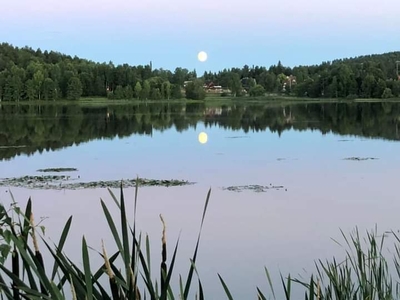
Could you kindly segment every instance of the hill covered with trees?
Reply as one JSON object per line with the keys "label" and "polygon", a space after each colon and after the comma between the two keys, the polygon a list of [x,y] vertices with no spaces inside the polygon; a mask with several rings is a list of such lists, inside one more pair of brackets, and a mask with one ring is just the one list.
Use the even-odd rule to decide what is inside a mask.
{"label": "hill covered with trees", "polygon": [[218,72],[205,72],[201,77],[197,76],[196,71],[178,67],[174,71],[152,68],[151,63],[147,65],[132,66],[125,64],[116,66],[112,62],[100,63],[51,51],[34,50],[28,47],[19,48],[3,42],[0,46],[0,101],[30,101],[35,100],[54,101],[60,99],[76,100],[82,97],[107,97],[111,99],[175,99],[182,98],[182,90],[190,99],[204,99],[205,95],[203,85],[211,82],[228,90],[232,96],[262,96],[268,93],[317,98],[385,98],[400,97],[400,80],[398,76],[398,69],[400,62],[400,52],[395,52],[324,62],[319,65],[307,66],[286,67],[279,63],[270,67],[258,66],[225,69]]}

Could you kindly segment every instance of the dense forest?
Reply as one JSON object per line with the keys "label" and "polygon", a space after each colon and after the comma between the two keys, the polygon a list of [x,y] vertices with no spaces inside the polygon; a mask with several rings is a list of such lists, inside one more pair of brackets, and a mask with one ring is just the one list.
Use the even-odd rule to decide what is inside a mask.
{"label": "dense forest", "polygon": [[178,67],[173,71],[152,68],[151,62],[144,66],[115,65],[111,62],[107,63],[100,63],[51,51],[34,50],[28,47],[19,48],[3,42],[0,46],[0,101],[30,101],[34,100],[53,101],[59,99],[77,100],[81,97],[107,97],[111,99],[150,99],[154,100],[165,99],[178,99],[184,96],[190,99],[204,99],[206,94],[202,85],[211,83],[225,88],[229,96],[262,96],[266,94],[282,94],[304,97],[321,98],[385,98],[400,97],[400,83],[398,72],[400,61],[400,52],[395,52],[324,62],[319,65],[307,66],[285,67],[279,62],[271,67],[257,66],[225,69],[218,72],[206,72],[201,76],[196,75],[196,71]]}
{"label": "dense forest", "polygon": [[180,102],[176,103],[162,103],[122,105],[116,105],[100,107],[86,107],[79,105],[22,105],[18,106],[10,105],[0,106],[0,160],[9,159],[17,155],[25,154],[29,155],[39,151],[54,150],[98,139],[112,139],[116,137],[127,137],[133,135],[151,135],[156,131],[162,131],[173,127],[179,132],[195,128],[199,121],[203,121],[207,128],[216,126],[233,130],[256,131],[262,131],[269,130],[279,135],[286,130],[318,130],[324,134],[332,132],[337,134],[358,136],[370,138],[381,138],[391,140],[400,140],[399,126],[400,122],[400,104],[392,102],[372,103],[343,103],[276,105],[272,106],[243,104],[230,106],[206,107],[205,103],[187,104]]}

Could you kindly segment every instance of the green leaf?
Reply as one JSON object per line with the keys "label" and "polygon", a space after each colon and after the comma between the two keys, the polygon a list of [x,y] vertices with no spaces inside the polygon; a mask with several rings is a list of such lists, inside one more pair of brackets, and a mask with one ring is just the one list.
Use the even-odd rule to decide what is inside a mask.
{"label": "green leaf", "polygon": [[39,228],[40,228],[43,235],[45,235],[45,226],[39,226]]}
{"label": "green leaf", "polygon": [[196,244],[194,254],[192,259],[193,263],[190,268],[189,270],[188,279],[187,277],[183,298],[187,299],[189,292],[192,279],[194,270],[193,265],[195,264],[197,256],[200,239],[202,229],[207,209],[211,193],[211,188],[210,188],[207,194],[205,205],[203,211],[200,228]]}
{"label": "green leaf", "polygon": [[87,291],[86,298],[88,300],[93,300],[93,287],[91,277],[90,264],[87,245],[85,238],[84,236],[82,239],[82,254],[84,270],[86,287],[86,293]]}
{"label": "green leaf", "polygon": [[[67,221],[65,226],[64,227],[57,247],[57,252],[61,253],[63,249],[64,245],[70,229],[72,221],[72,215]],[[54,280],[57,271],[58,265],[56,261],[54,263],[51,279]]]}
{"label": "green leaf", "polygon": [[101,199],[101,204],[107,221],[112,234],[117,245],[118,249],[121,253],[122,255],[123,251],[122,244],[118,233],[114,222],[112,217],[107,207],[103,201]]}
{"label": "green leaf", "polygon": [[25,248],[24,244],[16,237],[15,238],[12,234],[11,238],[14,243],[18,249],[19,252],[26,266],[33,270],[33,271],[37,276],[41,283],[51,295],[54,300],[58,299],[55,292],[52,287],[49,280],[46,275],[43,268],[40,264],[35,255],[29,247]]}
{"label": "green leaf", "polygon": [[276,298],[272,282],[270,275],[267,268],[265,267],[264,266],[266,276],[268,281],[268,283],[271,289],[273,296],[274,299],[276,299]]}
{"label": "green leaf", "polygon": [[226,294],[229,300],[233,300],[233,298],[227,286],[224,281],[220,275],[219,273],[218,276],[220,280]]}
{"label": "green leaf", "polygon": [[11,240],[11,235],[12,235],[11,231],[7,229],[8,230],[4,230],[3,233],[3,235],[4,239],[7,244],[10,244]]}
{"label": "green leaf", "polygon": [[119,209],[121,209],[120,203],[118,201],[115,195],[111,190],[112,189],[108,188],[107,189],[109,192],[112,198],[116,204]]}
{"label": "green leaf", "polygon": [[120,191],[121,217],[121,228],[122,232],[123,250],[122,254],[125,265],[126,277],[126,279],[129,283],[131,275],[130,270],[130,249],[128,237],[128,223],[126,215],[126,211],[124,197],[122,183],[121,184]]}
{"label": "green leaf", "polygon": [[0,244],[0,252],[2,257],[6,258],[10,252],[11,248],[11,246],[7,244]]}

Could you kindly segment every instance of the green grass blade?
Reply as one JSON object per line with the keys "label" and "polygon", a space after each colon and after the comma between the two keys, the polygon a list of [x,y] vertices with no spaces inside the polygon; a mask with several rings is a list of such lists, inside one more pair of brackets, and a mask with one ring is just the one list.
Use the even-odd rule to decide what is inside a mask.
{"label": "green grass blade", "polygon": [[204,300],[204,293],[202,284],[200,279],[198,279],[199,287],[199,300]]}
{"label": "green grass blade", "polygon": [[[72,221],[72,215],[67,221],[62,232],[57,248],[57,251],[62,252],[64,245],[70,229]],[[56,261],[55,261],[52,272],[51,280],[54,280],[55,276],[57,272],[58,266]]]}
{"label": "green grass blade", "polygon": [[117,247],[121,253],[122,256],[123,251],[122,244],[118,233],[114,222],[112,217],[107,207],[103,201],[101,199],[101,205],[106,218],[108,224],[114,239],[117,246]]}
{"label": "green grass blade", "polygon": [[120,204],[115,195],[111,190],[110,188],[107,188],[109,193],[110,193],[111,196],[113,200],[116,204],[119,209],[121,209],[121,208]]}
{"label": "green grass blade", "polygon": [[90,264],[88,251],[87,244],[84,236],[82,239],[82,254],[84,270],[86,287],[86,300],[93,300],[93,286],[91,277]]}
{"label": "green grass blade", "polygon": [[273,295],[273,298],[276,299],[276,298],[272,282],[268,269],[265,267],[264,266],[266,276],[268,281],[269,286]]}
{"label": "green grass blade", "polygon": [[[207,194],[205,205],[203,211],[200,228],[195,248],[194,254],[192,259],[193,263],[195,264],[197,256],[200,239],[202,229],[207,209],[211,193],[211,188],[210,188]],[[184,295],[183,294],[184,299],[187,299],[189,292],[192,279],[194,270],[193,265],[193,264],[191,264],[185,286]]]}
{"label": "green grass blade", "polygon": [[149,237],[146,233],[146,252],[147,266],[149,271],[149,275],[151,278],[151,266],[150,249],[150,244]]}
{"label": "green grass blade", "polygon": [[25,240],[27,240],[29,231],[30,231],[30,218],[32,211],[32,205],[31,198],[29,198],[26,206],[24,218],[24,222],[22,232],[23,233],[22,236],[23,236]]}
{"label": "green grass blade", "polygon": [[183,276],[179,275],[179,281],[180,295],[179,299],[181,300],[185,298],[183,298],[184,293],[183,284],[182,277]]}
{"label": "green grass blade", "polygon": [[148,291],[152,300],[155,299],[156,299],[156,293],[151,280],[150,273],[146,264],[146,261],[144,257],[142,252],[138,246],[138,242],[136,240],[136,245],[138,248],[138,253],[141,264],[143,271],[142,278],[143,278],[148,289]]}
{"label": "green grass blade", "polygon": [[227,296],[229,300],[233,300],[233,298],[227,286],[224,281],[220,275],[219,273],[218,276],[225,292],[225,293]]}
{"label": "green grass blade", "polygon": [[58,265],[60,270],[62,271],[64,275],[67,279],[70,284],[74,286],[76,294],[77,294],[78,298],[84,298],[86,293],[85,282],[82,280],[83,276],[77,272],[77,268],[74,267],[73,263],[60,252],[56,253],[44,239],[42,240]]}
{"label": "green grass blade", "polygon": [[8,286],[7,286],[1,273],[0,274],[0,291],[2,295],[4,293],[7,297],[9,299],[14,299],[13,295],[12,295],[10,290]]}
{"label": "green grass blade", "polygon": [[[138,300],[139,294],[138,296],[139,292],[137,285],[137,264],[138,258],[136,246],[136,214],[137,208],[138,192],[139,182],[138,177],[135,184],[135,186],[134,207],[133,214],[133,229],[131,230],[132,238],[131,261],[131,268],[133,275],[134,278],[130,281],[130,286],[129,290],[128,297],[131,300]],[[149,272],[150,270],[150,264],[149,266]]]}
{"label": "green grass blade", "polygon": [[36,258],[35,255],[29,247],[25,248],[24,244],[16,237],[12,235],[11,234],[11,238],[16,246],[17,246],[19,253],[24,262],[26,263],[28,267],[32,269],[37,276],[40,281],[40,283],[44,286],[46,290],[50,292],[54,300],[58,299],[50,283],[50,282],[45,273],[44,270]]}
{"label": "green grass blade", "polygon": [[126,211],[124,197],[122,182],[121,183],[120,191],[121,217],[121,228],[122,232],[123,250],[122,254],[123,256],[123,260],[125,264],[126,278],[127,282],[130,282],[131,273],[130,272],[130,249],[128,237],[128,223],[126,215]]}
{"label": "green grass blade", "polygon": [[168,286],[169,288],[170,286],[170,282],[174,267],[176,258],[179,241],[179,238],[178,238],[171,261],[167,276],[166,275],[165,284],[165,289],[161,291],[161,299],[165,299],[167,295]]}
{"label": "green grass blade", "polygon": [[291,288],[291,280],[290,275],[288,276],[287,283],[284,282],[282,275],[281,276],[282,285],[283,285],[286,298],[286,300],[290,300]]}
{"label": "green grass blade", "polygon": [[266,298],[259,288],[257,286],[257,296],[258,300],[267,300]]}

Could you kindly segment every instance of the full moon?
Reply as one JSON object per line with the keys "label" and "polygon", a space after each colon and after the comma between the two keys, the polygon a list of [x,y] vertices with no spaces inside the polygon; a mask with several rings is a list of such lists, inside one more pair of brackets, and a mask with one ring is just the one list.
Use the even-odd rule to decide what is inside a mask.
{"label": "full moon", "polygon": [[205,132],[201,132],[198,136],[198,141],[202,144],[203,144],[207,143],[208,139],[208,137],[206,133]]}
{"label": "full moon", "polygon": [[198,60],[201,62],[205,62],[206,61],[208,56],[206,52],[202,51],[200,53],[199,51],[197,58],[198,56]]}

